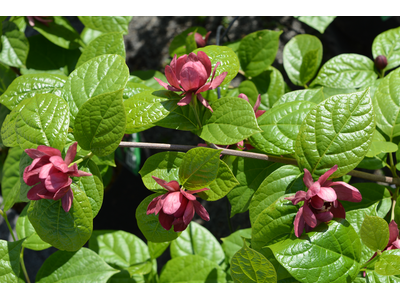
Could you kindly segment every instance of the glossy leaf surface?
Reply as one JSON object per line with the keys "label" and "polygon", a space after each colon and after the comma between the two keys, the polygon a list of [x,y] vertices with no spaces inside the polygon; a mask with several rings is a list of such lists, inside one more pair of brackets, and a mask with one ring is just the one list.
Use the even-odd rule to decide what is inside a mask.
{"label": "glossy leaf surface", "polygon": [[18,241],[14,242],[8,242],[4,240],[0,240],[0,283],[18,283],[18,279],[20,272],[20,251],[22,246],[23,240]]}

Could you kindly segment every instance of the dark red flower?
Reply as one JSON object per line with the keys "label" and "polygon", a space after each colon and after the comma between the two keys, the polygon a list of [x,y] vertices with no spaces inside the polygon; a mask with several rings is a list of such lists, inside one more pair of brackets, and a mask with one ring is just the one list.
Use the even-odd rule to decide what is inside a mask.
{"label": "dark red flower", "polygon": [[[195,35],[195,40],[198,48],[203,47],[205,47],[208,40],[209,36],[211,33],[211,31],[209,31],[203,39],[203,37],[202,35],[196,32]],[[191,35],[194,33],[192,32],[187,35]]]}

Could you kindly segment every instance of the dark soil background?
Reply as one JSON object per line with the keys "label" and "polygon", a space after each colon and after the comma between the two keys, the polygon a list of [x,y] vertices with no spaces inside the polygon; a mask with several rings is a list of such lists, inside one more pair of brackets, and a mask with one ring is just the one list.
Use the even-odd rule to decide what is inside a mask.
{"label": "dark soil background", "polygon": [[[295,35],[307,33],[317,36],[322,42],[324,51],[322,64],[332,57],[344,53],[355,53],[364,55],[372,59],[371,45],[374,39],[381,32],[400,26],[400,17],[392,17],[385,21],[378,17],[337,17],[329,26],[323,34],[292,17],[249,17],[245,16],[237,19],[230,29],[226,39],[222,42],[238,40],[255,31],[265,29],[284,31],[280,37],[280,45],[276,59],[273,66],[280,70],[286,82],[292,90],[298,89],[291,84],[284,70],[283,65],[282,53],[284,45]],[[157,70],[163,72],[165,65],[169,63],[171,59],[168,53],[169,44],[175,36],[191,26],[202,26],[212,32],[208,44],[215,44],[218,25],[228,25],[235,17],[186,17],[182,16],[174,17],[133,17],[129,27],[129,33],[125,36],[126,52],[126,62],[130,71],[143,70]],[[145,197],[151,194],[143,185],[140,176],[135,175],[118,161],[114,171],[112,180],[106,190],[103,205],[98,215],[94,220],[94,230],[102,229],[123,230],[132,233],[145,240],[137,225],[135,214],[136,208]],[[201,201],[209,213],[211,218],[210,222],[205,222],[196,215],[194,220],[200,223],[213,233],[217,239],[228,236],[231,232],[230,227],[236,230],[250,227],[248,212],[236,215],[230,219],[230,203],[225,197],[219,201],[211,202]],[[178,144],[195,145],[203,141],[191,133],[156,127],[140,133],[140,141]],[[52,248],[42,251],[25,250],[25,263],[30,278],[33,282],[37,272],[45,259],[58,249]],[[13,229],[24,204],[16,204],[7,214]],[[0,239],[13,240],[2,217],[0,223]],[[79,32],[84,28],[77,17],[69,17],[70,22]],[[141,150],[142,165],[146,158],[158,152],[154,150]],[[159,270],[169,258],[168,249],[158,260]],[[232,84],[238,85],[244,78],[239,75]],[[31,28],[27,35],[37,34]]]}

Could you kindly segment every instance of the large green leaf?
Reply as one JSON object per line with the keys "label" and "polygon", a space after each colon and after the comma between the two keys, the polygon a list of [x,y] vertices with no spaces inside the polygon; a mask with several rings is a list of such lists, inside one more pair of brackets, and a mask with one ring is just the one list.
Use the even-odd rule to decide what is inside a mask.
{"label": "large green leaf", "polygon": [[279,168],[283,164],[266,161],[263,161],[240,157],[236,157],[233,162],[232,169],[233,173],[240,184],[233,188],[231,192],[227,196],[232,207],[231,210],[231,218],[237,213],[245,212],[248,208],[250,203],[250,200],[255,192],[266,177],[275,170]]}
{"label": "large green leaf", "polygon": [[15,121],[15,129],[18,143],[22,149],[35,148],[39,145],[46,145],[61,150],[63,149],[66,141],[69,125],[69,111],[67,103],[62,98],[52,94],[38,94],[31,98],[21,110]]}
{"label": "large green leaf", "polygon": [[[224,80],[221,85],[227,84],[234,78],[235,78],[239,70],[239,60],[237,56],[232,49],[225,46],[218,46],[212,45],[214,46],[208,46],[196,49],[192,52],[196,54],[199,52],[197,51],[202,51],[206,53],[210,59],[212,66],[213,71],[218,61],[220,64],[216,70],[215,76],[217,76],[224,72],[228,72]],[[207,80],[211,80],[211,77]]]}
{"label": "large green leaf", "polygon": [[223,250],[220,244],[211,232],[210,232],[205,228],[195,222],[191,222],[186,230],[176,239],[171,242],[170,249],[171,257],[173,258],[181,256],[192,255],[192,254],[201,256],[219,264],[224,261],[225,257]]}
{"label": "large green leaf", "polygon": [[136,71],[132,71],[130,74],[129,78],[129,82],[140,83],[157,90],[164,89],[155,79],[156,78],[157,78],[165,82],[167,82],[167,80],[164,74],[159,71],[153,70],[138,70]]}
{"label": "large green leaf", "polygon": [[323,50],[322,44],[318,38],[312,35],[304,34],[300,34],[291,39],[285,46],[283,52],[283,63],[285,70],[293,84],[300,86],[306,85],[315,75],[321,63]]}
{"label": "large green leaf", "polygon": [[19,241],[20,240],[24,239],[23,244],[25,248],[37,251],[43,250],[52,246],[45,242],[39,237],[34,228],[30,222],[27,213],[29,206],[28,204],[23,210],[19,216],[16,225],[16,230]]}
{"label": "large green leaf", "polygon": [[7,89],[4,93],[0,98],[0,102],[12,111],[20,102],[27,98],[31,98],[37,94],[51,93],[61,97],[61,90],[67,78],[67,77],[58,75],[42,73],[43,74],[31,74],[23,75],[18,77],[9,85]]}
{"label": "large green leaf", "polygon": [[375,216],[366,216],[362,224],[360,231],[360,236],[363,243],[373,251],[377,251],[378,250],[382,251],[387,245],[389,240],[389,230],[387,222],[382,218]]}
{"label": "large green leaf", "polygon": [[240,62],[241,67],[247,77],[253,77],[258,75],[265,70],[272,64],[275,59],[279,44],[279,37],[283,31],[261,30],[252,33],[246,36],[241,40],[240,45],[238,51],[238,55]]}
{"label": "large green leaf", "polygon": [[82,248],[76,252],[58,251],[52,254],[44,263],[39,270],[36,276],[36,282],[39,283],[106,283],[109,278],[119,271],[111,267],[97,254],[93,251],[87,248]]}
{"label": "large green leaf", "polygon": [[61,204],[61,200],[55,201],[51,199],[43,199],[31,202],[28,212],[29,220],[32,224],[40,238],[44,241],[61,250],[70,251],[76,251],[82,247],[88,240],[92,234],[93,222],[93,215],[89,200],[83,191],[72,182],[71,187],[73,194],[73,203],[68,213],[64,211]]}
{"label": "large green leaf", "polygon": [[1,40],[0,62],[10,66],[19,68],[25,65],[29,49],[29,43],[24,33],[20,31],[17,25],[12,22],[7,21],[3,21],[3,24]]}
{"label": "large green leaf", "polygon": [[160,224],[158,219],[158,215],[151,214],[147,215],[146,211],[149,204],[154,198],[163,194],[161,193],[157,193],[149,196],[144,199],[139,205],[136,210],[136,214],[135,214],[138,225],[139,228],[147,240],[157,243],[169,241],[176,239],[179,235],[178,233],[173,231],[173,228],[167,231]]}
{"label": "large green leaf", "polygon": [[67,49],[75,49],[79,47],[80,43],[80,36],[78,32],[74,28],[65,17],[57,16],[52,17],[52,22],[48,22],[46,25],[39,22],[35,22],[34,30],[36,30],[50,41],[60,47]]}
{"label": "large green leaf", "polygon": [[261,254],[253,249],[249,248],[244,241],[242,248],[237,252],[236,252],[232,258],[230,270],[231,270],[231,275],[235,283],[277,283],[277,275],[275,270],[272,264]]}
{"label": "large green leaf", "polygon": [[103,34],[98,37],[89,43],[84,49],[76,65],[76,69],[85,62],[91,59],[101,55],[108,54],[117,54],[125,58],[125,48],[123,36],[122,32],[113,32],[109,33]]}
{"label": "large green leaf", "polygon": [[148,158],[145,162],[142,168],[139,172],[142,178],[142,180],[147,189],[156,192],[165,192],[166,190],[155,181],[152,177],[153,176],[157,177],[164,180],[168,182],[172,180],[179,181],[179,168],[186,153],[178,152],[161,152],[153,155]]}
{"label": "large green leaf", "polygon": [[225,260],[229,265],[231,261],[231,260],[235,253],[239,251],[243,246],[244,243],[243,238],[251,239],[251,228],[248,228],[244,229],[238,230],[231,234],[227,237],[220,239],[223,241],[222,246],[222,248],[225,254]]}
{"label": "large green leaf", "polygon": [[106,156],[114,152],[118,146],[124,134],[126,123],[126,116],[122,98],[122,94],[123,90],[122,89],[115,92],[105,93],[91,98],[81,106],[75,120],[75,126],[74,135],[79,144],[83,149],[92,151],[96,156]]}
{"label": "large green leaf", "polygon": [[378,127],[389,137],[390,141],[395,137],[400,135],[400,119],[399,115],[400,111],[400,69],[396,69],[387,76],[382,79],[374,95],[373,100],[373,104],[376,115],[376,122]]}
{"label": "large green leaf", "polygon": [[7,88],[13,81],[17,76],[10,68],[0,63],[0,96],[5,92]]}
{"label": "large green leaf", "polygon": [[379,274],[380,275],[390,276],[391,275],[400,275],[400,256],[396,255],[388,254],[391,252],[385,251],[380,257],[379,261],[375,263],[375,272]]}
{"label": "large green leaf", "polygon": [[310,89],[298,90],[284,94],[274,105],[273,107],[275,107],[282,104],[290,102],[299,101],[306,101],[313,102],[317,104],[321,102],[325,99],[323,91],[323,87],[318,89]]}
{"label": "large green leaf", "polygon": [[129,75],[129,70],[123,58],[116,54],[104,54],[96,57],[86,62],[72,72],[69,76],[63,88],[62,93],[63,98],[67,101],[70,108],[71,120],[71,126],[73,122],[80,108],[88,99],[104,93],[114,92],[124,88],[127,82]]}
{"label": "large green leaf", "polygon": [[396,27],[398,28],[390,29],[376,36],[372,44],[372,52],[374,60],[378,55],[384,55],[387,59],[388,65],[383,69],[386,71],[394,68],[400,65],[400,27]]}
{"label": "large green leaf", "polygon": [[263,152],[278,155],[291,154],[295,152],[295,142],[302,123],[310,111],[315,105],[315,103],[307,101],[296,101],[283,104],[272,108],[258,118],[257,119],[258,124],[262,132],[256,133],[249,138],[250,143],[255,147]]}
{"label": "large green leaf", "polygon": [[128,32],[128,26],[132,18],[131,16],[79,16],[80,21],[87,27],[98,31],[105,32],[118,32],[123,31],[126,35]]}
{"label": "large green leaf", "polygon": [[226,283],[226,274],[218,264],[198,255],[190,255],[186,256],[182,256],[174,258],[168,261],[161,272],[160,279],[161,283]]}
{"label": "large green leaf", "polygon": [[[282,75],[280,71],[272,66],[270,66],[259,75],[252,77],[250,81],[254,83],[257,89],[259,94],[261,94],[261,104],[259,108],[261,110],[265,110],[272,107],[285,92],[285,83]],[[250,103],[253,107],[257,99],[258,94],[252,97],[251,97],[245,93],[249,98]]]}
{"label": "large green leaf", "polygon": [[99,254],[99,256],[103,258],[106,263],[115,268],[121,270],[126,270],[134,272],[134,268],[144,263],[151,258],[147,246],[141,239],[134,235],[125,231],[99,230],[94,230],[89,242],[89,248]]}
{"label": "large green leaf", "polygon": [[258,216],[269,206],[273,203],[280,197],[284,195],[289,185],[298,178],[301,174],[300,170],[295,166],[289,165],[285,165],[276,170],[267,176],[256,191],[253,196],[250,203],[249,208],[250,220],[252,224],[255,224]]}
{"label": "large green leaf", "polygon": [[247,101],[241,98],[235,97],[224,97],[212,103],[213,113],[207,109],[202,121],[203,126],[199,131],[199,136],[209,142],[221,145],[230,145],[242,141],[255,133],[260,132],[260,128],[258,126],[253,109]]}
{"label": "large green leaf", "polygon": [[20,251],[22,246],[23,240],[18,241],[14,242],[8,242],[4,240],[0,240],[0,266],[1,264],[0,273],[0,283],[18,283],[18,279],[20,272]]}
{"label": "large green leaf", "polygon": [[317,30],[322,34],[329,25],[336,17],[337,16],[299,16],[298,19],[313,28]]}
{"label": "large green leaf", "polygon": [[21,155],[23,151],[20,147],[10,148],[3,166],[3,177],[1,181],[1,190],[4,203],[4,211],[8,210],[12,205],[13,201],[13,195],[12,191],[15,187],[17,190],[20,184],[19,171],[19,164]]}
{"label": "large green leaf", "polygon": [[374,113],[369,94],[369,90],[345,95],[339,95],[329,98],[318,105],[308,114],[301,127],[296,141],[295,150],[295,156],[299,164],[300,169],[308,169],[314,177],[322,175],[334,165],[338,165],[338,170],[334,173],[333,177],[339,177],[347,173],[356,167],[366,154],[370,146],[375,128]]}
{"label": "large green leaf", "polygon": [[198,147],[199,148],[194,148],[188,151],[183,158],[183,159],[179,168],[179,180],[181,184],[185,189],[190,190],[196,190],[204,188],[210,185],[216,178],[218,171],[219,163],[219,159],[221,150],[211,149],[210,148]]}
{"label": "large green leaf", "polygon": [[357,54],[342,54],[332,58],[323,65],[318,74],[311,84],[313,86],[318,84],[324,86],[332,88],[356,88],[371,85],[377,77],[377,75],[374,70],[374,62],[369,58],[365,56]]}
{"label": "large green leaf", "polygon": [[357,234],[350,224],[345,219],[335,219],[326,224],[324,223],[319,226],[302,238],[298,238],[293,235],[290,238],[269,246],[276,258],[287,270],[293,277],[301,282],[309,283],[324,282],[352,282],[357,275],[360,269],[361,242]]}
{"label": "large green leaf", "polygon": [[148,249],[149,249],[150,257],[153,259],[155,259],[162,255],[166,249],[167,249],[170,244],[169,240],[168,242],[155,243],[150,241],[147,241]]}
{"label": "large green leaf", "polygon": [[152,88],[145,85],[145,84],[128,81],[126,85],[124,90],[123,97],[124,101],[134,96],[134,95],[146,92],[152,92],[156,91]]}

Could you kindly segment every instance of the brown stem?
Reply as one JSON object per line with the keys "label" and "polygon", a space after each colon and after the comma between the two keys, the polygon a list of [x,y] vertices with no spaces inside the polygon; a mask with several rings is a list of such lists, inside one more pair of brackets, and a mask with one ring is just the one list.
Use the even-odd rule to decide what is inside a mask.
{"label": "brown stem", "polygon": [[[225,155],[229,155],[250,158],[256,159],[265,160],[287,164],[298,165],[297,161],[292,158],[280,157],[257,153],[227,149],[223,149],[221,153]],[[188,151],[191,149],[199,146],[184,145],[168,144],[156,143],[134,142],[120,142],[119,147],[130,147],[143,148],[163,150],[180,151]],[[368,180],[393,184],[400,186],[400,179],[391,177],[383,176],[376,175],[356,170],[352,170],[347,174],[355,177],[362,178]],[[216,146],[212,148],[222,149]]]}

